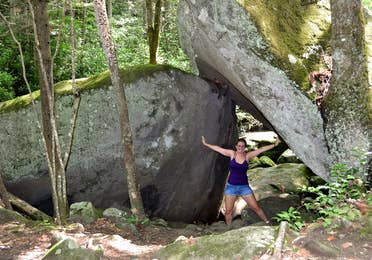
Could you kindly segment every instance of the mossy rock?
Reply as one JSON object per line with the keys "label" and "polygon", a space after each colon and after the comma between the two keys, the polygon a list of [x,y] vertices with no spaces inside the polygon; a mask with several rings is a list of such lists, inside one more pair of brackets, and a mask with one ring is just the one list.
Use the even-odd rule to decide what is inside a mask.
{"label": "mossy rock", "polygon": [[73,203],[70,207],[70,219],[74,221],[80,221],[84,223],[89,223],[93,222],[98,219],[99,216],[98,212],[99,213],[95,208],[91,202],[76,202],[78,203]]}
{"label": "mossy rock", "polygon": [[259,158],[257,157],[253,157],[255,158],[251,158],[249,161],[249,168],[251,169],[261,166],[261,163]]}
{"label": "mossy rock", "polygon": [[98,260],[100,259],[100,255],[98,252],[94,252],[88,249],[80,248],[75,240],[74,240],[70,238],[66,238],[66,239],[60,241],[54,245],[52,247],[46,254],[42,259],[45,260],[77,260],[81,259],[90,260]]}
{"label": "mossy rock", "polygon": [[24,223],[28,222],[28,220],[20,214],[17,212],[0,207],[0,224],[9,223],[7,222],[12,222],[16,221],[17,222]]}
{"label": "mossy rock", "polygon": [[272,196],[277,196],[282,193],[286,193],[295,194],[299,192],[298,189],[305,185],[306,186],[310,186],[309,177],[312,173],[304,164],[286,163],[284,164],[280,164],[274,167],[264,168],[257,168],[249,170],[248,174],[251,186],[253,189],[257,198],[257,199],[261,199]]}
{"label": "mossy rock", "polygon": [[267,167],[271,167],[276,166],[275,162],[273,160],[272,161],[270,157],[266,156],[261,156],[260,158],[259,156],[259,160],[261,164],[262,165]]}
{"label": "mossy rock", "polygon": [[[148,64],[146,65],[141,65],[124,68],[120,69],[120,73],[121,79],[123,84],[131,83],[143,77],[151,75],[156,72],[161,71],[169,71],[173,69],[179,70],[169,65],[156,65]],[[109,71],[105,71],[89,78],[81,79],[76,80],[76,86],[77,90],[81,93],[94,89],[101,88],[106,88],[112,85]],[[25,107],[31,104],[32,100],[29,94],[27,94],[22,96],[6,101],[0,103],[0,113],[3,113],[11,111],[15,111]],[[56,83],[54,86],[56,96],[67,95],[72,95],[72,84],[71,80],[67,80]],[[40,90],[36,90],[32,94],[33,99],[38,102],[40,98]]]}
{"label": "mossy rock", "polygon": [[[331,28],[330,19],[331,12],[329,7],[323,3],[308,5],[302,5],[300,0],[289,1],[285,0],[274,0],[270,1],[262,0],[251,1],[241,0],[236,1],[245,8],[253,18],[261,33],[268,43],[271,51],[276,56],[275,65],[285,71],[289,77],[297,83],[302,90],[307,90],[310,86],[308,79],[309,73],[320,68],[319,55],[322,49],[326,51],[330,49],[330,32]],[[289,57],[290,55],[294,58],[297,62],[291,62]],[[314,48],[318,48],[317,53]]]}
{"label": "mossy rock", "polygon": [[275,228],[267,226],[263,227],[254,226],[250,226],[239,229],[230,231],[217,235],[210,235],[202,237],[179,240],[161,249],[158,253],[159,259],[241,259],[252,259],[266,251],[269,246],[274,242]]}

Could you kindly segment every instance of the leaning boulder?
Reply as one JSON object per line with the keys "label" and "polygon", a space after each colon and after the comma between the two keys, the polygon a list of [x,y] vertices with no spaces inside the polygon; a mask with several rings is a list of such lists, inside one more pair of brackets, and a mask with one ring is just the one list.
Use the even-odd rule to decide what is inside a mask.
{"label": "leaning boulder", "polygon": [[321,115],[317,108],[302,91],[308,83],[307,75],[316,67],[317,54],[313,47],[321,49],[325,39],[329,38],[330,18],[330,11],[322,1],[310,7],[301,5],[301,1],[284,1],[280,0],[264,1],[206,0],[195,1],[191,0],[180,0],[178,7],[178,22],[181,45],[190,58],[192,63],[202,77],[213,79],[218,78],[230,87],[233,100],[242,108],[250,113],[267,126],[272,126],[284,141],[313,172],[325,179],[329,179],[328,166],[328,153]]}
{"label": "leaning boulder", "polygon": [[[230,144],[236,130],[229,91],[223,91],[197,77],[166,66],[159,66],[136,67],[121,71],[128,103],[129,115],[133,136],[137,175],[146,213],[163,219],[190,222],[197,220],[209,222],[214,221],[217,215],[227,173],[228,160],[201,145],[201,135],[205,135],[209,142],[222,145]],[[92,78],[78,81],[78,88],[81,93],[81,101],[77,119],[72,151],[67,170],[67,191],[70,202],[91,201],[96,208],[107,208],[115,204],[125,207],[130,207],[127,185],[126,173],[123,166],[123,148],[121,142],[117,100],[107,71]],[[32,108],[24,105],[30,100],[26,96],[0,104],[0,123],[3,128],[0,132],[0,162],[5,173],[4,178],[9,190],[30,203],[41,207],[51,202],[50,183],[43,149]],[[56,106],[61,143],[64,150],[68,132],[73,100],[70,82],[62,82],[56,85],[57,99]]]}

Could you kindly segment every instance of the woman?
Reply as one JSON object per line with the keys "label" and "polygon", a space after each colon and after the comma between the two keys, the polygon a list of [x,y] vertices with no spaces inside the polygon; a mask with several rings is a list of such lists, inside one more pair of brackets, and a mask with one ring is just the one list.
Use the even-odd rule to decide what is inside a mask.
{"label": "woman", "polygon": [[202,143],[209,148],[225,156],[230,157],[230,171],[224,194],[225,194],[225,214],[226,224],[230,225],[232,221],[232,213],[235,201],[238,195],[242,197],[250,208],[266,223],[270,223],[263,211],[259,206],[253,193],[249,185],[247,175],[248,166],[249,159],[257,156],[261,153],[269,150],[278,145],[279,139],[276,140],[275,144],[266,145],[256,150],[245,153],[246,143],[245,139],[238,139],[236,146],[236,151],[228,149],[225,149],[219,146],[210,144],[207,143],[204,136],[202,136]]}

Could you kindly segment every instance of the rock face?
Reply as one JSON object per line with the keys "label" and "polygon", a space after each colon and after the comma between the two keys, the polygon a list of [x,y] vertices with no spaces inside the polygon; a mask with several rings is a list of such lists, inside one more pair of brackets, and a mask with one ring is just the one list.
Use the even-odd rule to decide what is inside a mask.
{"label": "rock face", "polygon": [[267,226],[266,227],[250,226],[239,229],[226,232],[222,234],[205,236],[202,237],[179,240],[159,250],[158,253],[159,259],[238,259],[252,259],[258,255],[262,254],[267,249],[270,244],[274,243],[275,228]]}
{"label": "rock face", "polygon": [[[299,84],[303,77],[295,82],[297,74],[304,75],[305,61],[300,62],[302,53],[306,51],[306,42],[300,42],[299,36],[295,39],[288,39],[284,37],[289,35],[280,34],[280,30],[286,31],[287,27],[280,28],[277,21],[271,22],[254,20],[254,15],[263,17],[263,12],[271,7],[258,8],[261,1],[252,1],[247,6],[257,7],[255,12],[249,9],[245,9],[234,0],[181,0],[178,9],[178,20],[181,44],[202,77],[211,78],[218,78],[231,88],[232,97],[235,102],[261,121],[273,127],[300,159],[318,175],[328,180],[328,153],[324,135],[322,118],[316,107],[299,89]],[[310,39],[312,34],[316,37],[324,36],[316,23],[311,21],[314,17],[304,15],[301,24],[311,26],[310,31],[305,28],[295,28],[297,35],[309,34],[303,41]],[[283,9],[283,3],[290,4],[294,2],[300,7],[299,1],[276,1],[266,1],[268,5],[277,5],[271,10]],[[271,13],[265,16],[272,19]],[[291,7],[285,12],[292,12]],[[260,30],[256,24],[261,24]],[[299,50],[294,50],[296,44]],[[264,37],[266,31],[270,33]],[[282,50],[279,46],[286,46]]]}
{"label": "rock face", "polygon": [[[151,216],[157,216],[165,219],[190,222],[194,220],[213,221],[217,215],[227,172],[228,158],[222,158],[201,145],[201,135],[205,135],[210,142],[222,145],[230,143],[235,132],[235,126],[230,95],[226,93],[222,95],[206,82],[194,76],[170,68],[147,75],[142,75],[125,86],[133,135],[139,182],[146,212]],[[109,208],[112,204],[130,206],[122,157],[122,147],[120,143],[116,98],[109,82],[105,87],[93,89],[82,93],[82,97],[71,156],[67,171],[67,190],[70,202],[91,201],[97,208]],[[36,204],[42,200],[50,198],[49,178],[38,131],[35,126],[34,117],[30,106],[16,111],[0,114],[0,124],[4,127],[0,134],[1,152],[0,164],[3,168],[8,189],[15,194],[31,203]],[[60,96],[57,102],[61,140],[65,143],[71,111],[72,96]],[[108,82],[106,77],[102,82]]]}

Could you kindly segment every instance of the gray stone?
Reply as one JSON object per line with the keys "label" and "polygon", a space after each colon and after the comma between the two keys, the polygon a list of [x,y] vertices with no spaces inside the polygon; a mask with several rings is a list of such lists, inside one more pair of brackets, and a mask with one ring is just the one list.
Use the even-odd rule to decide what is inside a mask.
{"label": "gray stone", "polygon": [[78,260],[82,259],[87,260],[99,260],[100,258],[100,254],[92,251],[88,249],[80,248],[74,239],[67,238],[63,240],[62,240],[56,244],[52,246],[52,247],[45,255],[42,259],[45,260]]}
{"label": "gray stone", "polygon": [[130,233],[139,235],[138,229],[136,227],[133,223],[123,222],[120,222],[116,223],[116,226],[121,229],[127,232],[131,232]]}
{"label": "gray stone", "polygon": [[233,230],[217,235],[211,235],[195,238],[179,240],[161,249],[158,253],[159,259],[242,259],[252,259],[256,256],[264,252],[274,241],[275,229],[272,227],[246,227],[239,229]]}
{"label": "gray stone", "polygon": [[157,226],[168,227],[168,223],[163,219],[159,218],[156,218],[151,220],[151,224]]}
{"label": "gray stone", "polygon": [[300,159],[294,154],[292,150],[288,149],[285,152],[280,155],[277,162],[280,163],[302,163]]}
{"label": "gray stone", "polygon": [[225,232],[229,230],[229,226],[223,221],[220,221],[216,222],[211,225],[210,225],[209,229],[213,232],[222,233],[220,232]]}
{"label": "gray stone", "polygon": [[91,202],[79,202],[71,204],[70,209],[70,219],[74,221],[80,221],[84,223],[89,223],[93,222],[99,218],[97,211]]}
{"label": "gray stone", "polygon": [[[267,218],[271,219],[273,217],[278,213],[282,211],[287,211],[291,207],[296,208],[300,206],[300,199],[298,195],[280,194],[281,195],[276,195],[268,197],[261,199],[258,203],[265,213]],[[254,211],[247,207],[241,210],[241,218],[244,222],[245,225],[263,225],[265,224],[257,215]]]}
{"label": "gray stone", "polygon": [[340,252],[327,241],[323,241],[323,242],[316,240],[308,240],[304,245],[304,247],[310,251],[312,253],[318,256],[335,257],[336,257],[340,256]]}
{"label": "gray stone", "polygon": [[[76,244],[76,248],[77,246],[77,241],[72,237],[63,232],[61,232],[57,230],[53,230],[52,232],[51,230],[51,243],[52,245],[56,244],[61,241],[63,240],[70,239],[65,243],[69,244],[74,245]],[[70,241],[71,240],[73,241]]]}
{"label": "gray stone", "polygon": [[[323,8],[318,16],[303,16],[299,18],[302,26],[312,26],[307,30],[300,30],[310,32],[306,37],[303,33],[301,41],[289,40],[297,48],[296,59],[296,64],[291,64],[288,60],[288,55],[292,55],[291,51],[296,51],[285,45],[281,38],[277,37],[278,46],[285,53],[284,57],[279,58],[273,54],[275,50],[268,38],[278,36],[281,32],[274,29],[273,33],[266,38],[262,37],[266,29],[272,29],[272,22],[264,23],[262,32],[257,25],[257,21],[253,17],[258,12],[252,13],[242,7],[246,1],[224,0],[203,0],[199,1],[181,0],[178,5],[178,22],[181,44],[195,68],[201,76],[209,78],[221,78],[231,90],[233,100],[242,108],[249,112],[267,126],[271,125],[280,136],[304,163],[315,173],[325,179],[329,179],[327,154],[328,155],[327,145],[324,134],[322,118],[316,106],[299,90],[299,86],[293,81],[294,71],[306,72],[301,56],[306,48],[306,40],[311,41],[324,36],[324,30],[330,25],[327,19],[330,15],[329,10]],[[263,10],[268,9],[273,1],[266,1]],[[310,18],[319,17],[321,21],[315,24]],[[321,24],[327,25],[322,28],[317,27]],[[300,11],[292,14],[304,13]],[[287,12],[293,12],[289,8]],[[302,8],[299,4],[297,8]],[[291,16],[291,20],[295,18]]]}
{"label": "gray stone", "polygon": [[257,168],[249,170],[248,173],[250,184],[255,195],[258,200],[269,197],[284,193],[298,193],[298,189],[304,185],[309,186],[309,181],[308,179],[311,174],[310,170],[304,164],[286,163],[284,164],[280,164],[274,167],[264,168]]}
{"label": "gray stone", "polygon": [[82,232],[80,233],[84,232],[85,228],[84,227],[81,223],[73,223],[68,225],[64,228],[68,231],[71,232]]}
{"label": "gray stone", "polygon": [[26,223],[27,221],[27,219],[20,214],[14,211],[10,210],[0,207],[0,224],[2,224],[10,222],[14,222],[14,221],[22,223]]}
{"label": "gray stone", "polygon": [[[227,173],[228,159],[220,156],[202,145],[200,136],[204,134],[209,142],[224,146],[231,143],[236,130],[229,91],[223,92],[199,78],[175,69],[163,69],[153,73],[144,74],[125,86],[133,138],[137,169],[137,175],[146,213],[150,216],[163,218],[167,220],[182,221],[190,223],[195,220],[209,222],[214,221],[217,215]],[[115,204],[130,206],[127,186],[126,173],[123,167],[123,159],[116,96],[109,82],[109,77],[107,73],[102,76],[102,87],[83,91],[76,126],[73,147],[67,171],[68,195],[71,202],[90,201],[98,208],[107,208]],[[31,106],[19,110],[0,114],[0,123],[4,129],[0,132],[0,163],[3,167],[8,189],[16,195],[33,204],[51,198],[50,183],[42,147]],[[59,96],[56,105],[59,117],[58,123],[61,136],[62,150],[64,150],[73,101],[73,96]]]}
{"label": "gray stone", "polygon": [[131,213],[129,216],[128,212],[114,208],[107,208],[109,209],[105,209],[102,214],[104,218],[106,218],[110,220],[115,223],[125,222],[127,218],[133,218],[133,216]]}

